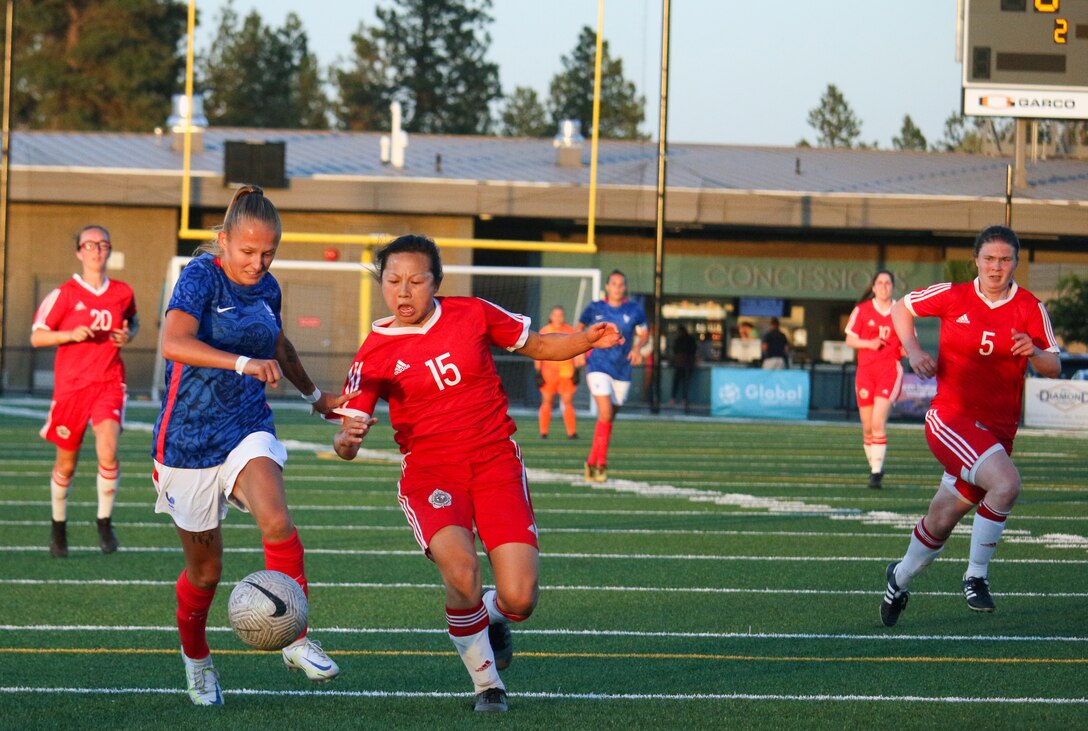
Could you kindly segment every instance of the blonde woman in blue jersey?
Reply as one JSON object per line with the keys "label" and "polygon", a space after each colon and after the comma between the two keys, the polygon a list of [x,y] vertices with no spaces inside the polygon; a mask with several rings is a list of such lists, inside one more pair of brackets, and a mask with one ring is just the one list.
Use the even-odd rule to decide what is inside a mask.
{"label": "blonde woman in blue jersey", "polygon": [[[262,536],[266,569],[280,571],[296,579],[308,596],[302,546],[287,507],[282,472],[287,450],[276,437],[272,412],[265,399],[265,386],[276,387],[285,376],[320,413],[327,413],[354,395],[323,394],[310,379],[282,328],[280,287],[268,270],[280,242],[281,224],[277,210],[256,185],[240,188],[231,201],[215,241],[201,247],[202,252],[185,267],[170,298],[162,333],[162,351],[166,361],[164,398],[153,435],[154,481],[158,494],[156,512],[169,514],[174,521],[187,562],[176,583],[177,620],[190,699],[197,705],[222,705],[223,698],[206,639],[206,617],[221,577],[223,550],[221,522],[226,516],[228,503],[252,513]],[[282,652],[283,661],[290,670],[300,670],[314,682],[334,679],[340,669],[305,632]]]}
{"label": "blonde woman in blue jersey", "polygon": [[607,478],[607,457],[614,419],[628,396],[632,378],[632,367],[641,365],[643,360],[641,349],[647,338],[647,319],[642,305],[627,298],[627,278],[620,270],[612,270],[606,282],[604,299],[592,302],[586,307],[579,320],[579,331],[599,322],[610,322],[616,326],[624,341],[609,348],[590,350],[586,357],[586,383],[597,407],[598,414],[589,455],[585,463],[584,476],[588,482],[604,482]]}

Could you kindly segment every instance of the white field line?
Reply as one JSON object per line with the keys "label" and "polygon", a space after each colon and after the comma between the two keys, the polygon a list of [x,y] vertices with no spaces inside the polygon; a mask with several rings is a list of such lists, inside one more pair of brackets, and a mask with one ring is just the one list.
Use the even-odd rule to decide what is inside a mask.
{"label": "white field line", "polygon": [[[542,591],[612,592],[639,593],[675,593],[728,595],[735,594],[758,595],[861,596],[879,595],[881,591],[872,589],[854,590],[796,589],[701,587],[664,587],[585,585],[552,585],[540,587]],[[131,579],[125,580],[97,579],[84,580],[40,579],[0,579],[0,585],[37,586],[74,586],[78,587],[173,586],[176,581]],[[309,582],[309,586],[325,588],[378,590],[383,589],[415,589],[432,590],[442,588],[442,584],[398,582]],[[996,596],[1011,598],[1087,598],[1087,592],[1006,592],[994,592]],[[912,593],[920,595],[942,597],[962,597],[962,592],[927,591]],[[219,584],[224,587],[233,586],[235,582],[224,581]]]}
{"label": "white field line", "polygon": [[[826,633],[709,632],[646,631],[597,629],[546,629],[518,628],[518,635],[531,635],[551,637],[581,637],[585,636],[634,637],[665,639],[726,639],[859,641],[902,642],[906,641],[987,643],[994,642],[1047,642],[1072,643],[1088,642],[1088,636],[1022,635],[946,635],[891,633],[868,634]],[[142,632],[177,633],[177,625],[0,625],[0,632],[61,632],[84,633],[115,632],[121,633]],[[437,628],[377,628],[321,627],[313,626],[314,631],[322,633],[352,635],[448,635],[448,630]],[[234,631],[228,626],[207,626],[207,632],[228,633]]]}
{"label": "white field line", "polygon": [[[788,701],[821,703],[832,702],[939,703],[943,704],[1072,705],[1088,705],[1088,698],[926,696],[908,695],[899,696],[885,695],[782,694],[702,693],[669,694],[661,693],[632,693],[620,694],[598,693],[522,692],[510,692],[510,698],[549,700],[553,699],[607,701],[678,701],[707,700]],[[472,694],[462,692],[418,691],[370,691],[233,689],[223,691],[224,696],[375,698],[399,698],[468,699]],[[11,695],[46,694],[91,695],[183,695],[184,691],[173,688],[104,688],[0,686],[0,692]]]}
{"label": "white field line", "polygon": [[[737,555],[601,553],[575,552],[540,552],[541,559],[636,560],[665,561],[778,562],[851,562],[874,563],[894,560],[899,557],[834,556],[771,556]],[[367,549],[335,549],[307,548],[305,553],[316,555],[351,556],[420,556],[419,550]],[[1088,559],[1006,559],[994,559],[994,564],[1069,565],[1088,565]],[[147,546],[124,546],[119,550],[131,553],[182,553],[181,547]],[[41,545],[3,546],[4,551],[30,553],[46,551]],[[224,553],[235,554],[263,554],[264,549],[259,547],[224,548]],[[100,549],[93,546],[69,546],[69,551],[97,553]],[[480,551],[481,558],[486,555]]]}

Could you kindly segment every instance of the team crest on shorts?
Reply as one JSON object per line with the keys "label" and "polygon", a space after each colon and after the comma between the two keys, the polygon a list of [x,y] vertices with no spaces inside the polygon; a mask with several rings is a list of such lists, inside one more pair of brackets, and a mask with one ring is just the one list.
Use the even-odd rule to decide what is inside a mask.
{"label": "team crest on shorts", "polygon": [[863,398],[868,398],[869,394],[869,390],[864,388],[859,391],[859,395]]}
{"label": "team crest on shorts", "polygon": [[56,432],[61,438],[66,439],[70,437],[71,433],[67,426],[62,425],[56,426]]}
{"label": "team crest on shorts", "polygon": [[448,493],[440,489],[437,489],[429,496],[428,501],[434,508],[439,509],[449,507],[452,503],[452,496]]}

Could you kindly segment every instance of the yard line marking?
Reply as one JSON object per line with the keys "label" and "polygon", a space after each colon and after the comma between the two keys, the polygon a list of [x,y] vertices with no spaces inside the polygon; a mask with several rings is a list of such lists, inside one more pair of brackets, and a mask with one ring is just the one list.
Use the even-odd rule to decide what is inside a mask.
{"label": "yard line marking", "polygon": [[[590,553],[583,552],[542,552],[538,555],[543,559],[631,560],[753,562],[846,562],[877,563],[890,561],[900,557],[832,556],[764,556],[742,555],[669,554]],[[338,549],[306,548],[306,554],[344,556],[419,556],[421,551],[410,549]],[[1088,559],[1018,559],[1004,558],[995,560],[991,563],[1003,565],[1021,564],[1036,565],[1088,565]],[[156,546],[124,546],[121,551],[133,553],[182,553],[182,547]],[[233,547],[223,549],[225,554],[264,554],[264,547]],[[41,553],[46,550],[40,545],[4,546],[5,551],[28,553]],[[69,552],[82,552],[97,553],[101,550],[96,546],[69,546]],[[481,551],[477,554],[482,557],[487,555]]]}
{"label": "yard line marking", "polygon": [[[706,660],[752,662],[826,662],[849,663],[908,663],[1011,664],[1088,664],[1088,658],[1057,658],[890,656],[788,656],[705,653],[627,652],[566,652],[518,651],[518,658],[571,659],[595,659]],[[50,648],[27,647],[23,648],[0,648],[0,654],[67,655],[99,654],[122,655],[177,655],[177,649],[127,648]],[[400,649],[396,650],[328,650],[325,654],[352,657],[452,657],[458,654],[452,650],[421,650]],[[217,649],[215,655],[268,656],[268,652],[253,650]]]}
{"label": "yard line marking", "polygon": [[[511,698],[531,699],[600,700],[646,700],[650,701],[733,700],[825,702],[879,702],[902,703],[991,704],[1088,705],[1088,697],[1077,698],[1045,697],[995,697],[891,695],[777,694],[712,693],[621,693],[509,692]],[[467,699],[473,696],[468,692],[414,691],[396,690],[392,691],[300,690],[243,689],[223,690],[223,696],[319,697],[362,698],[410,698]],[[0,693],[17,694],[135,695],[185,695],[185,691],[174,688],[103,688],[0,686]]]}
{"label": "yard line marking", "polygon": [[[729,594],[837,596],[871,596],[880,594],[880,590],[866,589],[856,590],[773,588],[715,587],[648,587],[589,585],[548,585],[540,587],[542,591],[575,591],[598,592]],[[69,586],[172,586],[177,582],[169,580],[111,579],[68,580],[50,579],[0,579],[0,585]],[[309,582],[309,586],[324,588],[357,589],[422,589],[431,590],[442,588],[442,584],[396,582],[390,583],[368,582]],[[1017,592],[1001,591],[997,596],[1008,598],[1088,598],[1087,592]],[[936,597],[962,597],[962,592],[926,591],[912,594]],[[220,587],[232,586],[238,582],[220,581]]]}

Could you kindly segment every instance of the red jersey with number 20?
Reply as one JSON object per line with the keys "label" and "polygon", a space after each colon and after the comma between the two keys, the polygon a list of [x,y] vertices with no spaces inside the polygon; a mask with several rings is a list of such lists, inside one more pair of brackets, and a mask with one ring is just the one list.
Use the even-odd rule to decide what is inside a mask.
{"label": "red jersey with number 20", "polygon": [[530,318],[507,311],[487,301],[472,297],[437,297],[435,313],[420,327],[392,327],[392,316],[375,322],[349,370],[343,392],[363,391],[342,407],[373,414],[377,399],[387,400],[396,440],[403,454],[410,454],[413,462],[441,463],[470,461],[477,450],[506,439],[517,430],[508,413],[508,398],[502,386],[489,348],[493,345],[512,351],[524,346],[530,331]]}
{"label": "red jersey with number 20", "polygon": [[48,294],[37,309],[32,328],[54,331],[72,330],[80,326],[89,326],[95,334],[83,342],[58,345],[54,368],[55,392],[76,390],[88,384],[114,381],[123,383],[125,374],[119,348],[112,341],[111,332],[122,328],[125,320],[131,321],[137,312],[133,292],[130,286],[122,282],[106,278],[100,288],[94,289],[85,282],[80,275],[74,274],[72,278]]}
{"label": "red jersey with number 20", "polygon": [[1058,347],[1045,306],[1033,295],[1012,281],[1008,298],[992,303],[981,293],[977,280],[967,283],[942,283],[908,293],[903,302],[917,317],[939,317],[941,321],[936,375],[937,393],[932,403],[934,408],[944,409],[971,417],[1002,439],[1011,439],[1015,436],[1021,412],[1027,357],[1011,355],[1013,332],[1027,333],[1039,349],[1057,352]]}

